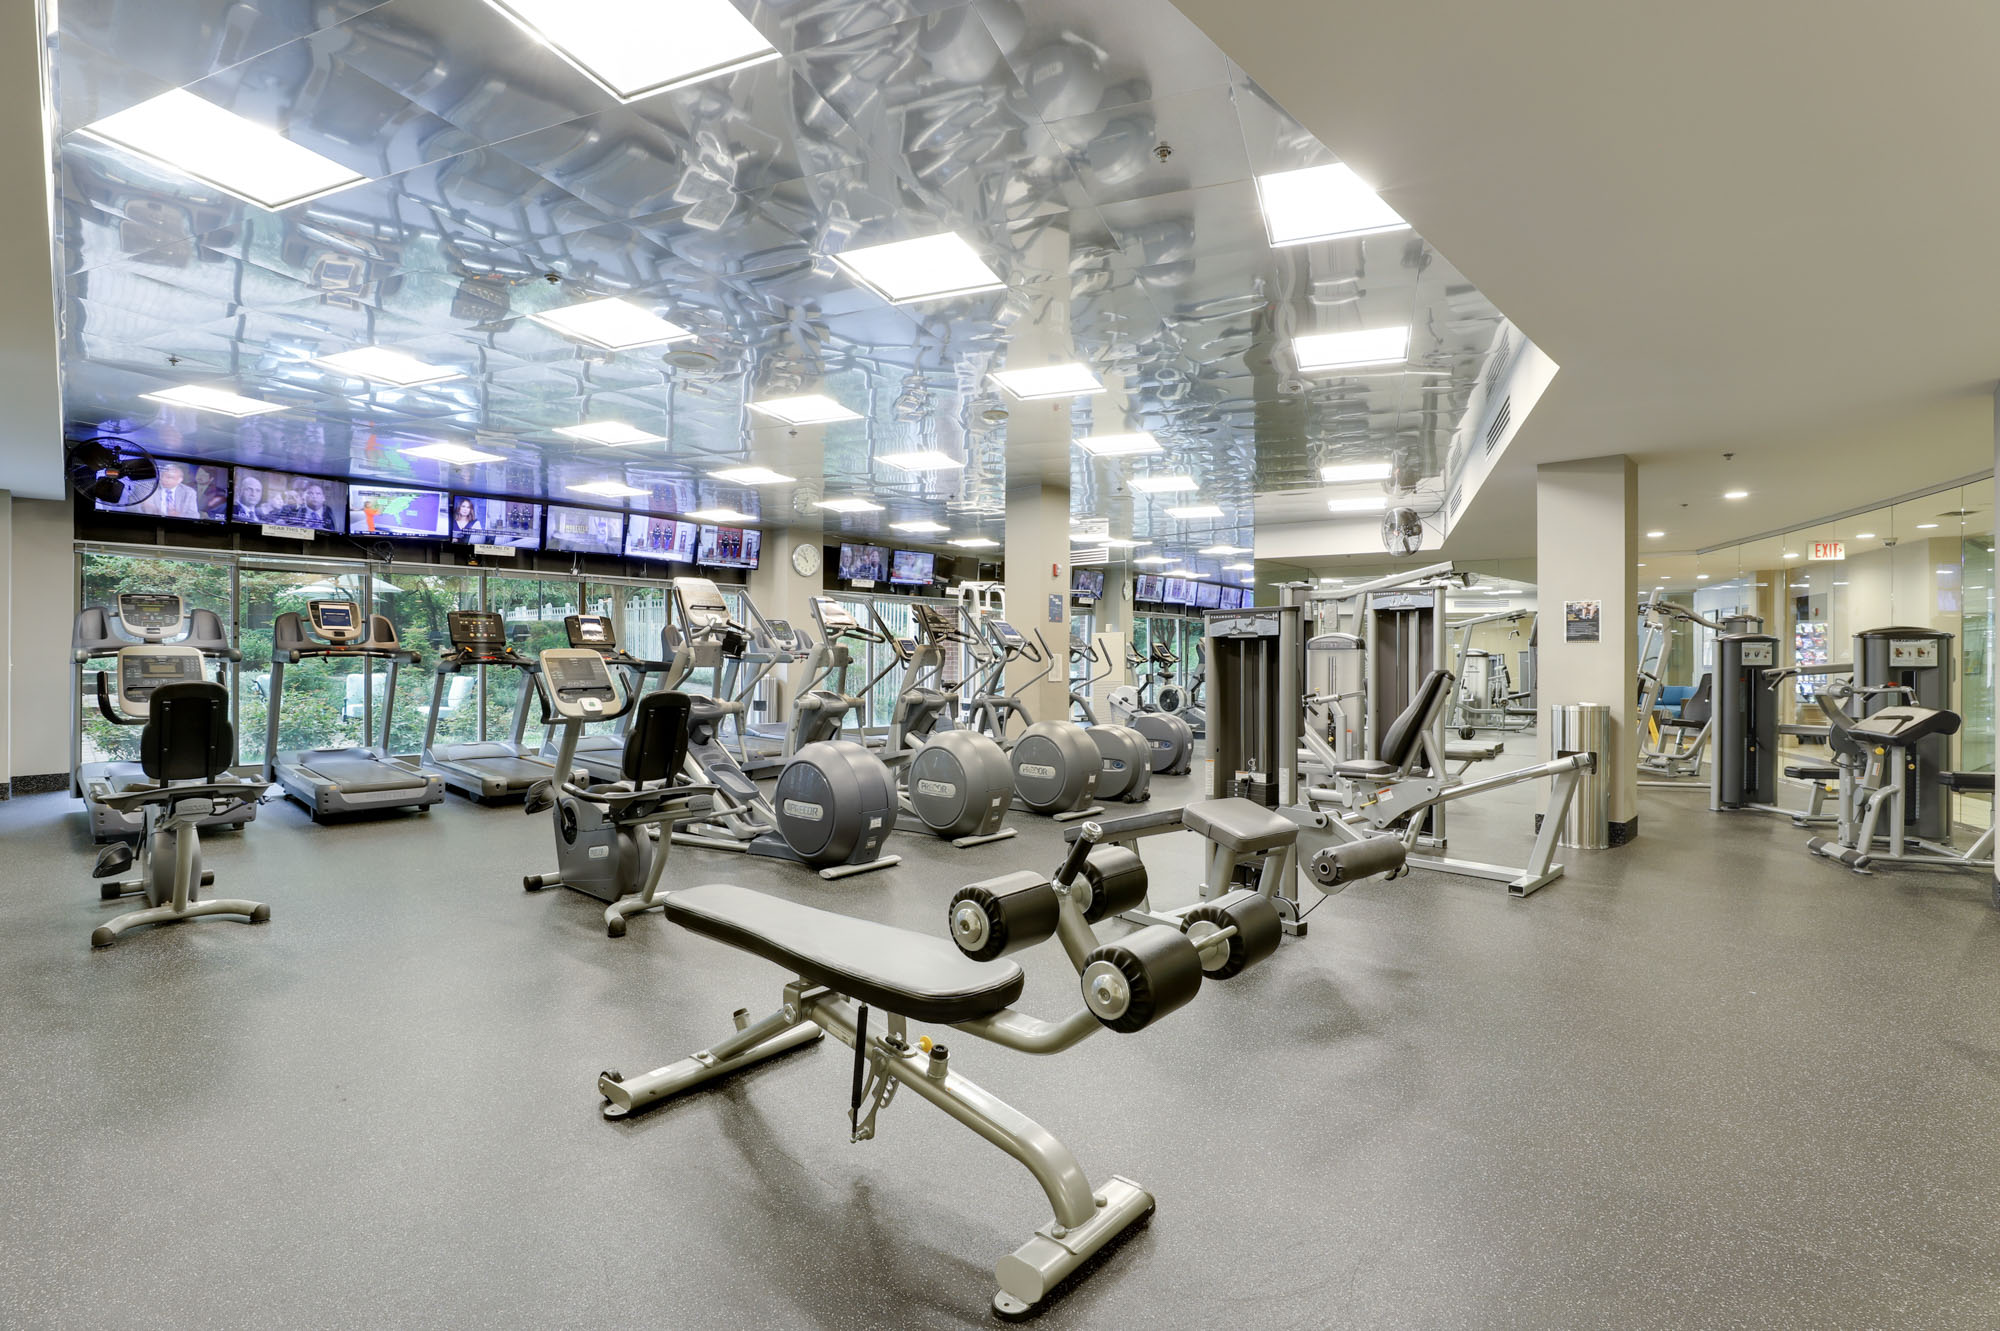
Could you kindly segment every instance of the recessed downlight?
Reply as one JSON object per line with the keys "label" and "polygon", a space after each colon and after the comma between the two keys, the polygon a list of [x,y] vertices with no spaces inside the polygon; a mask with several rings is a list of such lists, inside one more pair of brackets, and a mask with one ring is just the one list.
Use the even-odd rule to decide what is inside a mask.
{"label": "recessed downlight", "polygon": [[1257,176],[1257,189],[1272,246],[1278,247],[1406,229],[1410,225],[1392,210],[1346,164],[1332,164]]}
{"label": "recessed downlight", "polygon": [[1147,432],[1128,433],[1090,436],[1075,439],[1075,445],[1095,457],[1117,457],[1146,455],[1162,452],[1162,447],[1153,435]]}
{"label": "recessed downlight", "polygon": [[141,395],[146,399],[205,412],[239,418],[284,410],[284,405],[243,396],[227,390],[199,385],[183,385]]}
{"label": "recessed downlight", "polygon": [[826,510],[841,513],[854,513],[883,511],[883,506],[859,497],[842,497],[815,501],[813,506]]}
{"label": "recessed downlight", "polygon": [[828,424],[862,419],[860,415],[824,394],[804,394],[749,403],[750,411],[793,425]]}
{"label": "recessed downlight", "polygon": [[181,89],[176,88],[86,126],[82,132],[168,169],[213,186],[266,210],[279,211],[364,181],[367,177],[287,139],[284,135]]}
{"label": "recessed downlight", "polygon": [[1017,368],[992,372],[988,377],[1013,397],[1023,400],[1037,400],[1095,395],[1105,391],[1103,384],[1080,361],[1030,368]]}
{"label": "recessed downlight", "polygon": [[431,364],[414,357],[382,347],[368,346],[317,358],[318,363],[351,376],[407,388],[432,384],[461,377],[461,371],[450,367]]}
{"label": "recessed downlight", "polygon": [[645,490],[627,485],[621,482],[608,479],[578,484],[571,484],[567,488],[574,492],[588,494],[603,498],[625,498],[641,496],[647,494]]}
{"label": "recessed downlight", "polygon": [[849,250],[832,255],[835,263],[894,305],[948,298],[1003,287],[1005,282],[989,267],[974,248],[956,233],[946,233]]}
{"label": "recessed downlight", "polygon": [[654,0],[595,0],[581,5],[571,0],[487,0],[490,4],[616,99],[627,103],[780,58],[777,49],[727,0],[676,0],[670,5]]}
{"label": "recessed downlight", "polygon": [[710,473],[711,478],[735,484],[755,486],[793,483],[796,478],[762,466],[742,466],[718,470]]}
{"label": "recessed downlight", "polygon": [[399,450],[404,456],[422,458],[454,465],[470,465],[503,461],[503,455],[485,452],[460,444],[449,442],[436,442],[416,447]]}
{"label": "recessed downlight", "polygon": [[568,427],[557,427],[555,433],[587,442],[610,447],[623,447],[664,442],[664,437],[644,431],[625,422],[614,420],[601,420]]}
{"label": "recessed downlight", "polygon": [[694,333],[622,298],[606,298],[530,314],[531,319],[567,336],[613,351],[677,342],[694,338]]}
{"label": "recessed downlight", "polygon": [[1301,373],[1311,373],[1404,362],[1407,358],[1411,330],[1408,325],[1352,331],[1304,335],[1293,338],[1293,348]]}

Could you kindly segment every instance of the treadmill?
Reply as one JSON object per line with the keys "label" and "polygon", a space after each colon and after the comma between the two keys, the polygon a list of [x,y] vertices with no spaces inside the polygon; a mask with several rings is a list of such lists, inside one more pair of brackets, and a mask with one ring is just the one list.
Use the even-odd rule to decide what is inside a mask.
{"label": "treadmill", "polygon": [[[392,624],[382,615],[363,619],[356,602],[327,600],[309,602],[306,614],[284,612],[274,621],[272,663],[268,700],[265,777],[319,821],[327,816],[402,808],[425,809],[442,801],[445,787],[437,777],[416,770],[390,755],[390,731],[398,672],[402,664],[419,665],[420,654],[403,648]],[[281,751],[278,747],[285,667],[309,659],[387,660],[389,669],[378,745]]]}
{"label": "treadmill", "polygon": [[[72,700],[71,753],[72,795],[84,799],[94,843],[142,836],[145,810],[137,805],[122,810],[104,802],[107,796],[153,788],[157,783],[146,777],[138,761],[83,762],[81,699],[88,693],[87,676],[93,663],[118,660],[121,649],[136,645],[172,645],[196,652],[198,661],[216,665],[216,683],[226,683],[224,662],[240,662],[240,652],[228,645],[220,617],[212,610],[187,608],[182,596],[164,593],[119,593],[111,605],[85,608],[73,626],[72,653],[76,674]],[[205,816],[196,822],[197,827],[240,826],[256,818],[256,801],[236,805],[225,815]],[[228,772],[216,779],[219,785],[244,779]],[[101,663],[95,673],[101,678],[105,672]]]}
{"label": "treadmill", "polygon": [[[671,667],[667,662],[648,662],[633,656],[618,646],[614,627],[608,617],[588,614],[566,616],[565,628],[570,648],[596,650],[609,668],[624,675],[624,691],[635,702],[644,693],[647,675],[655,673],[665,674]],[[627,723],[635,708],[626,709],[613,731],[577,735],[572,765],[585,769],[596,782],[615,783],[624,780],[622,765]],[[552,763],[557,762],[562,740],[552,726],[544,739],[541,757]]]}
{"label": "treadmill", "polygon": [[[423,757],[424,767],[442,779],[446,787],[478,802],[489,803],[523,798],[531,786],[554,776],[554,761],[528,752],[526,732],[539,662],[514,650],[507,640],[504,618],[495,611],[453,611],[446,616],[450,647],[437,661],[432,707],[427,723]],[[509,741],[438,742],[438,721],[449,677],[482,665],[521,671],[522,680]]]}

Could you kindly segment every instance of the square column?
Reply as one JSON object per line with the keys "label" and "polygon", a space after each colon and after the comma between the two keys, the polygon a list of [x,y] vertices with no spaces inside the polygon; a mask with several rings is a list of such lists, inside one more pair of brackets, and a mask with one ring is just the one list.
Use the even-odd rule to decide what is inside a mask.
{"label": "square column", "polygon": [[[1602,757],[1609,782],[1610,844],[1620,845],[1637,835],[1637,739],[1635,723],[1638,664],[1636,465],[1621,455],[1542,465],[1537,472],[1538,691],[1541,715],[1538,720],[1542,758],[1553,758],[1549,713],[1554,704],[1595,703],[1610,709],[1609,752]],[[1567,625],[1567,610],[1582,603],[1595,606],[1595,633],[1584,627],[1573,641]]]}
{"label": "square column", "polygon": [[1032,643],[1038,630],[1056,657],[1053,670],[1040,682],[1023,690],[1023,682],[1037,674],[1041,668],[1018,662],[1008,673],[1008,691],[1022,690],[1019,698],[1035,721],[1065,719],[1069,716],[1067,652],[1069,629],[1069,488],[1035,482],[1008,489],[1005,522],[1005,585],[1009,620]]}

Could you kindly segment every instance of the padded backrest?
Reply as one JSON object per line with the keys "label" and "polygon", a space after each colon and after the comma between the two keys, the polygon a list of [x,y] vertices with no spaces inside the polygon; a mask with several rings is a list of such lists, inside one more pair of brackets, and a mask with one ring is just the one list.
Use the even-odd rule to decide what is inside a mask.
{"label": "padded backrest", "polygon": [[148,720],[141,735],[140,752],[142,771],[154,781],[207,781],[225,772],[235,760],[235,732],[229,717],[229,696],[224,686],[205,681],[162,685],[151,694]]}
{"label": "padded backrest", "polygon": [[687,755],[693,699],[688,694],[677,692],[655,692],[640,698],[628,727],[621,763],[621,773],[626,781],[644,783],[670,779],[681,771]]}
{"label": "padded backrest", "polygon": [[1708,723],[1712,715],[1712,675],[1704,674],[1681,708],[1679,718],[1682,723],[1697,726]]}
{"label": "padded backrest", "polygon": [[1411,757],[1438,710],[1442,706],[1454,677],[1449,671],[1434,670],[1425,676],[1411,702],[1392,723],[1382,738],[1378,760],[1402,768]]}

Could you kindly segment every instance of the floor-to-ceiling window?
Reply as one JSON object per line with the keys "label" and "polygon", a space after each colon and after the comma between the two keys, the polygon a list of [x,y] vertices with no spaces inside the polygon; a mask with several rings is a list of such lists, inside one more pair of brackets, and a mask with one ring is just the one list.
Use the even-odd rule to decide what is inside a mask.
{"label": "floor-to-ceiling window", "polygon": [[[102,606],[110,612],[119,593],[168,593],[181,595],[187,608],[214,611],[227,626],[231,616],[231,570],[226,562],[161,556],[134,557],[120,554],[86,551],[79,556],[82,607]],[[95,672],[111,669],[109,660],[86,666],[77,703],[82,730],[82,760],[88,762],[108,760],[128,761],[137,759],[140,726],[120,726],[102,716],[95,701]],[[65,626],[45,626],[50,634],[62,633]],[[223,679],[233,686],[230,673],[225,666]],[[212,668],[206,673],[213,679],[217,672]]]}

